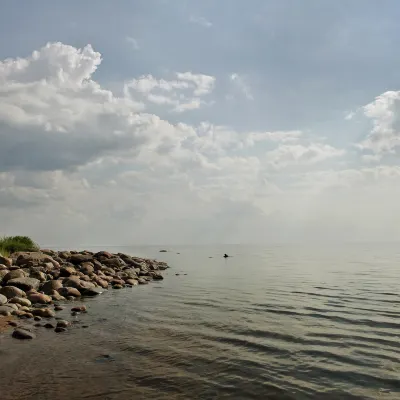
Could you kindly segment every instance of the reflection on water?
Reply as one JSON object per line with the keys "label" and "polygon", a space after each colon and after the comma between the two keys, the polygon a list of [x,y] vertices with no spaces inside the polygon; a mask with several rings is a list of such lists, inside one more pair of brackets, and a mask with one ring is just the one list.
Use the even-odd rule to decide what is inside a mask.
{"label": "reflection on water", "polygon": [[[400,254],[394,245],[369,246],[354,245],[341,247],[317,249],[293,246],[259,247],[175,247],[172,252],[159,254],[155,248],[112,248],[108,250],[155,257],[168,261],[172,267],[163,282],[119,291],[110,291],[98,298],[87,301],[90,313],[77,317],[73,328],[67,334],[59,335],[43,330],[33,342],[25,343],[11,339],[9,334],[0,336],[0,396],[1,400],[37,399],[293,399],[397,399],[400,387]],[[220,257],[226,252],[235,257],[227,259]],[[89,328],[81,330],[82,324],[88,324]]]}

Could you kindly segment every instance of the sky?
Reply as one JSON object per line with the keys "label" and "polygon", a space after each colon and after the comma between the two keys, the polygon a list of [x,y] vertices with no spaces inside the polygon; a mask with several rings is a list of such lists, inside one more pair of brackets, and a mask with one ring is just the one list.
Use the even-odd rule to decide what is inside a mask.
{"label": "sky", "polygon": [[61,246],[153,244],[193,244],[256,243],[400,241],[400,54],[398,50],[400,3],[396,0],[302,0],[231,0],[138,0],[36,1],[22,0],[0,4],[0,234],[30,235],[42,245]]}

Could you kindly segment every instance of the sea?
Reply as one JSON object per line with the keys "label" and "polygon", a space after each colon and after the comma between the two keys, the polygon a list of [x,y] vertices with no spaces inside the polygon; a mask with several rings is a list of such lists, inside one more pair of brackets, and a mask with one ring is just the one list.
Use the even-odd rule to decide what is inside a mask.
{"label": "sea", "polygon": [[[38,327],[34,341],[18,341],[5,332],[0,335],[0,400],[149,399],[300,399],[400,399],[400,246],[396,244],[336,244],[332,245],[208,246],[166,246],[167,252],[158,252],[163,247],[100,247],[104,250],[160,259],[167,262],[171,268],[165,271],[163,281],[121,290],[107,290],[97,298],[84,300],[89,313],[71,317],[68,307],[59,314],[74,323],[67,333],[57,333]],[[223,258],[225,252],[232,257]]]}

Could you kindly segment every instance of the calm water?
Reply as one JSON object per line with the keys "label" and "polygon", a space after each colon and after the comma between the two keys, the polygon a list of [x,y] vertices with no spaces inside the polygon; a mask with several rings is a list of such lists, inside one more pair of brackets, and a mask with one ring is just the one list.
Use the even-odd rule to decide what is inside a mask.
{"label": "calm water", "polygon": [[[258,247],[173,247],[169,253],[158,253],[159,248],[112,248],[108,250],[164,259],[171,265],[162,282],[130,289],[109,291],[95,300],[88,300],[89,314],[75,318],[77,323],[67,334],[57,335],[42,329],[33,343],[13,341],[8,334],[0,335],[0,396],[1,400],[36,399],[280,399],[400,399],[400,249],[393,245],[348,245],[329,249],[292,246]],[[220,257],[225,251],[235,257],[226,260]]]}

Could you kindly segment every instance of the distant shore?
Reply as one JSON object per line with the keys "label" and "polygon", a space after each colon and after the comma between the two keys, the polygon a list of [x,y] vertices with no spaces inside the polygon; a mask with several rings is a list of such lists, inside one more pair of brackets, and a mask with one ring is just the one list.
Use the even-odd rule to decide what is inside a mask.
{"label": "distant shore", "polygon": [[[33,339],[41,328],[53,329],[57,333],[66,332],[71,326],[71,322],[56,317],[56,312],[64,309],[73,301],[78,301],[83,297],[94,297],[109,289],[120,289],[147,284],[152,281],[164,279],[161,272],[169,267],[166,263],[157,260],[135,257],[121,253],[110,253],[106,251],[93,252],[87,251],[58,251],[44,249],[33,252],[19,252],[13,253],[7,257],[0,255],[0,332],[10,327],[14,327],[12,334],[16,339]],[[71,305],[71,315],[87,312],[85,305]]]}

